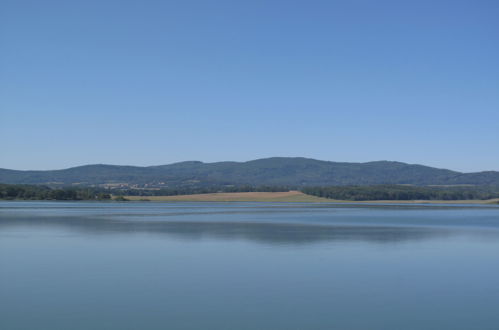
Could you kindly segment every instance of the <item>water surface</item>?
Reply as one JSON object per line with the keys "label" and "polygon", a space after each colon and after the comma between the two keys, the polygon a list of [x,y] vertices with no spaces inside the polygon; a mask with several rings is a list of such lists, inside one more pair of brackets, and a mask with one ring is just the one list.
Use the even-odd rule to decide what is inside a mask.
{"label": "water surface", "polygon": [[499,207],[464,205],[379,205],[272,203],[188,203],[0,202],[0,329],[330,329],[499,329]]}

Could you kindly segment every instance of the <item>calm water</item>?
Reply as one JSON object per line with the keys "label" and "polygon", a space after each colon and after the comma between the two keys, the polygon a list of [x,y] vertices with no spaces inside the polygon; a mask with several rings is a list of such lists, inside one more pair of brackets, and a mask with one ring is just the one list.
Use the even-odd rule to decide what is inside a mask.
{"label": "calm water", "polygon": [[233,203],[129,203],[0,202],[0,329],[74,330],[79,329],[342,329],[499,329],[499,206],[408,206]]}

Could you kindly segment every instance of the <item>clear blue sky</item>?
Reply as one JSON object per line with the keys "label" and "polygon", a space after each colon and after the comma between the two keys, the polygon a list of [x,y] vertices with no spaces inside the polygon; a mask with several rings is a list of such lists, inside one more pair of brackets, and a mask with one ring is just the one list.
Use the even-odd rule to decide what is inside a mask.
{"label": "clear blue sky", "polygon": [[19,169],[54,169],[92,163],[154,165],[186,160],[216,161],[225,160],[241,161],[272,156],[300,156],[337,161],[397,160],[465,171],[499,170],[499,0],[444,1],[154,1],[45,1],[2,0],[0,11],[0,167]]}

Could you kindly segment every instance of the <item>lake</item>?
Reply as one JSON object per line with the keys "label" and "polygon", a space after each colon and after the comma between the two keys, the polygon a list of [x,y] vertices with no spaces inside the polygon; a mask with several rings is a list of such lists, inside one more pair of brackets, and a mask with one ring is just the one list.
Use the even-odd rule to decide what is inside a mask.
{"label": "lake", "polygon": [[499,206],[467,205],[401,205],[273,203],[33,202],[0,202],[0,329],[74,330],[81,329],[231,329],[383,329],[499,329]]}

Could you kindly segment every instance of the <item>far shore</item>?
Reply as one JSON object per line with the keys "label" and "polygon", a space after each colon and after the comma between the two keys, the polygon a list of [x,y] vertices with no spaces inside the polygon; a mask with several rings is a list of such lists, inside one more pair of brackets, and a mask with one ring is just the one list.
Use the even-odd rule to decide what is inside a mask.
{"label": "far shore", "polygon": [[368,204],[372,203],[381,204],[499,204],[499,199],[485,200],[376,200],[364,201],[336,200],[307,195],[299,191],[290,191],[286,192],[245,192],[223,193],[215,193],[168,196],[124,196],[127,200],[134,201],[141,201],[146,200],[154,202],[172,202],[176,201],[193,202],[297,202],[320,203],[357,203]]}

